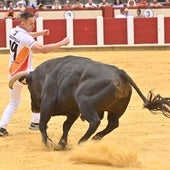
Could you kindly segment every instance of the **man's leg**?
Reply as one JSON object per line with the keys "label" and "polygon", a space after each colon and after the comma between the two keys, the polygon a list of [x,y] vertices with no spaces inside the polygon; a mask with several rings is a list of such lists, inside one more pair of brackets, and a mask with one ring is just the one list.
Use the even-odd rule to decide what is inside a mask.
{"label": "man's leg", "polygon": [[0,136],[7,136],[8,134],[8,132],[6,130],[7,126],[18,106],[20,102],[21,98],[21,93],[23,85],[17,81],[14,85],[12,90],[10,90],[10,101],[8,105],[6,107],[2,115],[2,117],[0,121]]}
{"label": "man's leg", "polygon": [[31,125],[30,123],[29,129],[34,130],[39,130],[39,125],[40,117],[40,113],[33,113],[32,116],[31,121]]}

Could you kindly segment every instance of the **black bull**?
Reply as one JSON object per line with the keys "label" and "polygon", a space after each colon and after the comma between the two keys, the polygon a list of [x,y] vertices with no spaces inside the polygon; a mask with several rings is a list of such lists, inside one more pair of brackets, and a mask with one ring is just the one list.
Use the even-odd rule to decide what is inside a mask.
{"label": "black bull", "polygon": [[[147,100],[131,78],[122,70],[114,66],[93,61],[87,58],[74,56],[65,56],[67,57],[58,58],[49,60],[41,64],[31,73],[22,72],[13,77],[9,83],[10,88],[12,88],[14,82],[18,80],[27,84],[31,95],[31,106],[33,112],[40,112],[40,130],[42,135],[42,139],[46,146],[57,150],[66,148],[68,132],[73,124],[79,116],[83,119],[88,121],[90,127],[79,141],[79,143],[83,142],[89,139],[99,126],[100,122],[104,115],[104,111],[107,111],[107,117],[108,123],[105,129],[99,132],[93,136],[93,139],[100,139],[119,126],[119,119],[125,111],[129,103],[132,91],[132,85],[144,102],[144,106],[150,110],[156,109],[152,102]],[[47,124],[51,117],[51,116],[62,115],[68,116],[66,120],[63,124],[63,133],[57,145],[54,144],[47,134]]]}

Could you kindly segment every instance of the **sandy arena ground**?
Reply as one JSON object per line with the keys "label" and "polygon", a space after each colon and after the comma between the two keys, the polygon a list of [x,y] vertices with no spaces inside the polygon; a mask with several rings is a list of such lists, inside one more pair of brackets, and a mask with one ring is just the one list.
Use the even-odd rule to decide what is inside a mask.
{"label": "sandy arena ground", "polygon": [[[86,131],[88,126],[87,122],[82,122],[79,118],[75,123],[71,129],[69,134],[68,145],[68,150],[64,151],[50,151],[45,148],[41,141],[41,136],[39,131],[32,131],[28,129],[31,117],[30,102],[29,92],[25,86],[22,95],[22,101],[20,106],[14,115],[8,127],[8,130],[11,136],[0,138],[0,170],[55,170],[97,170],[150,170],[170,170],[170,120],[161,114],[154,115],[147,110],[143,108],[143,103],[142,101],[134,89],[130,103],[125,113],[120,120],[120,126],[116,130],[105,137],[102,141],[94,143],[95,142],[90,141],[80,146],[76,145],[80,138]],[[85,56],[101,62],[117,66],[127,71],[142,91],[145,97],[150,89],[154,89],[155,94],[159,93],[164,97],[170,97],[170,51],[157,51],[111,51],[71,52],[59,52],[47,54],[34,54],[34,67],[46,60],[51,58],[63,56],[70,54]],[[9,54],[0,54],[0,95],[0,117],[3,111],[9,99],[8,90],[7,68],[9,58]],[[59,116],[57,117],[52,117],[48,125],[49,126],[48,131],[49,136],[57,143],[60,137],[62,130],[62,124],[66,117]],[[105,127],[107,122],[105,117],[97,131],[101,130]]]}

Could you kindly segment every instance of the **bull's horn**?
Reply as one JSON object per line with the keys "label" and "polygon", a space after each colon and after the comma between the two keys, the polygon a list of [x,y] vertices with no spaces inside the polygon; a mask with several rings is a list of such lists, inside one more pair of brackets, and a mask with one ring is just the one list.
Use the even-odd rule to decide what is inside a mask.
{"label": "bull's horn", "polygon": [[20,72],[15,75],[10,79],[9,84],[9,88],[12,89],[13,89],[13,85],[17,80],[23,76],[25,76],[26,77],[29,73],[25,71],[21,72]]}

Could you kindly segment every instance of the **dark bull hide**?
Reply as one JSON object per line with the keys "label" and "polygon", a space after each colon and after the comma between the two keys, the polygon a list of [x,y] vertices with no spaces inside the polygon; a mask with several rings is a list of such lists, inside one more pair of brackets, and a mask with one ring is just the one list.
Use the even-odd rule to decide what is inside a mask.
{"label": "dark bull hide", "polygon": [[[89,128],[78,143],[84,142],[90,138],[93,135],[100,124],[100,122],[104,115],[104,110],[108,113],[107,117],[108,123],[105,129],[99,132],[93,136],[93,139],[100,139],[119,126],[119,119],[125,111],[129,103],[132,91],[132,87],[135,89],[144,102],[144,107],[154,111],[161,110],[165,110],[166,113],[170,113],[169,109],[170,105],[169,98],[160,98],[159,100],[152,95],[150,95],[150,100],[146,99],[142,93],[131,78],[127,75],[125,71],[121,70],[115,66],[100,63],[87,58],[72,56],[65,56],[67,57],[52,59],[47,61],[39,65],[34,71],[29,73],[23,72],[18,74],[11,79],[9,83],[11,89],[16,80],[27,83],[31,96],[31,106],[33,112],[40,112],[40,129],[42,136],[42,140],[47,147],[57,150],[64,149],[66,148],[68,132],[73,124],[79,116],[84,120],[87,120],[89,124]],[[63,124],[63,133],[57,145],[53,143],[47,134],[47,124],[51,117],[51,116],[62,115],[68,116],[66,120]]]}

